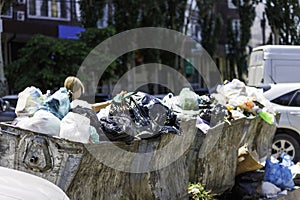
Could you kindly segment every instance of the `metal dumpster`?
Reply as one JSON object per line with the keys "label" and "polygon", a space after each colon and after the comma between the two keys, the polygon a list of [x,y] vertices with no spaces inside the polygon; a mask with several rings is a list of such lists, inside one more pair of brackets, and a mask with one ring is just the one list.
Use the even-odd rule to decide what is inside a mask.
{"label": "metal dumpster", "polygon": [[266,154],[271,146],[271,142],[276,129],[276,125],[269,125],[259,118],[234,120],[231,124],[223,123],[211,128],[205,135],[195,127],[196,119],[184,117],[181,120],[181,128],[184,135],[165,134],[160,137],[147,140],[134,141],[130,144],[119,142],[101,142],[97,144],[82,144],[17,128],[6,123],[1,123],[0,146],[0,165],[6,167],[17,169],[42,177],[54,183],[63,189],[71,199],[77,200],[82,199],[86,200],[91,199],[188,199],[187,192],[188,182],[197,182],[201,183],[215,194],[221,193],[233,187],[234,183],[237,161],[237,155],[240,145],[247,142],[262,155]]}
{"label": "metal dumpster", "polygon": [[20,170],[42,177],[54,183],[63,189],[71,199],[175,199],[187,197],[188,174],[186,170],[185,156],[194,137],[196,131],[195,120],[187,119],[181,119],[181,128],[184,134],[180,136],[172,134],[166,134],[158,138],[146,140],[134,141],[130,144],[122,142],[102,142],[98,144],[82,144],[29,131],[20,129],[1,122],[0,151],[0,165]]}
{"label": "metal dumpster", "polygon": [[197,132],[195,139],[188,153],[186,162],[188,163],[189,179],[190,182],[198,183],[198,182],[204,185],[206,189],[211,191],[215,194],[220,194],[234,187],[238,154],[238,149],[243,145],[247,143],[250,151],[257,151],[260,159],[266,158],[266,157],[271,155],[271,149],[272,141],[276,131],[276,124],[269,124],[259,117],[250,119],[246,118],[242,118],[234,121],[230,124],[226,123],[222,123],[208,130],[206,134],[200,131]]}

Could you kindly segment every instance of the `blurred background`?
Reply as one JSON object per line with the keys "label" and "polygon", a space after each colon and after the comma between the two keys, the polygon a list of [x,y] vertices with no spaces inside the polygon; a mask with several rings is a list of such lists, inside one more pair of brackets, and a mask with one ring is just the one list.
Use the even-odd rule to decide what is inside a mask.
{"label": "blurred background", "polygon": [[[148,1],[134,0],[0,0],[1,15],[0,28],[2,45],[0,49],[0,96],[11,94],[16,94],[30,86],[39,87],[44,94],[48,90],[54,91],[63,85],[63,81],[67,76],[76,74],[81,64],[90,51],[107,38],[124,31],[140,27],[162,27],[178,31],[189,36],[199,43],[211,56],[220,72],[223,80],[231,80],[235,78],[246,82],[249,55],[254,47],[266,44],[285,44],[298,45],[300,41],[300,9],[298,0],[279,1],[275,0],[155,0]],[[195,90],[201,92],[206,87],[199,72],[194,70],[195,58],[199,52],[199,47],[195,46],[190,57],[185,59],[166,51],[154,49],[143,49],[128,53],[115,60],[107,69],[98,84],[97,95],[106,97],[110,94],[117,80],[127,71],[139,65],[149,63],[160,63],[172,67],[184,75],[189,81]],[[140,89],[151,94],[164,94],[168,92],[168,88],[149,84]],[[159,80],[159,72],[157,74]]]}

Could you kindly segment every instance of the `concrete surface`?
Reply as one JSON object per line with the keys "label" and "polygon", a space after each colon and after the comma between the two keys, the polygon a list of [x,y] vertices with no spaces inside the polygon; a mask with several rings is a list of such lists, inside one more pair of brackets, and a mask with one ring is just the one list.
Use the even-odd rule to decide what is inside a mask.
{"label": "concrete surface", "polygon": [[296,189],[298,190],[288,191],[287,195],[282,195],[276,198],[272,198],[275,200],[300,200],[300,189]]}

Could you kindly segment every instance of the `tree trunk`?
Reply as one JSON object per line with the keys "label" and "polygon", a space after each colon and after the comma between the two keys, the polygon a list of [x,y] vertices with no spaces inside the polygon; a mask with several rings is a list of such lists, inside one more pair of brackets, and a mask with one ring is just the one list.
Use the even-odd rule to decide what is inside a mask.
{"label": "tree trunk", "polygon": [[274,30],[274,43],[275,45],[279,45],[279,35],[280,37],[279,31],[276,27]]}
{"label": "tree trunk", "polygon": [[[2,34],[3,28],[1,28],[0,31],[0,45],[1,43],[0,48],[0,96],[3,96],[7,94],[8,92],[8,86],[4,73],[4,67],[2,51]],[[1,3],[0,8],[0,19],[1,27],[3,27],[3,24],[1,16],[2,14],[2,10],[4,3]]]}

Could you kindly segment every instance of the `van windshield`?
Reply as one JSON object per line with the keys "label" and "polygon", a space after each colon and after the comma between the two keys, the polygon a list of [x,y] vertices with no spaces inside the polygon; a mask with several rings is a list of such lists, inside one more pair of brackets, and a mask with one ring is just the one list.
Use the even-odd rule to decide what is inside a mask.
{"label": "van windshield", "polygon": [[250,68],[252,66],[258,66],[263,64],[263,52],[261,49],[260,51],[256,51],[251,53],[249,64]]}

